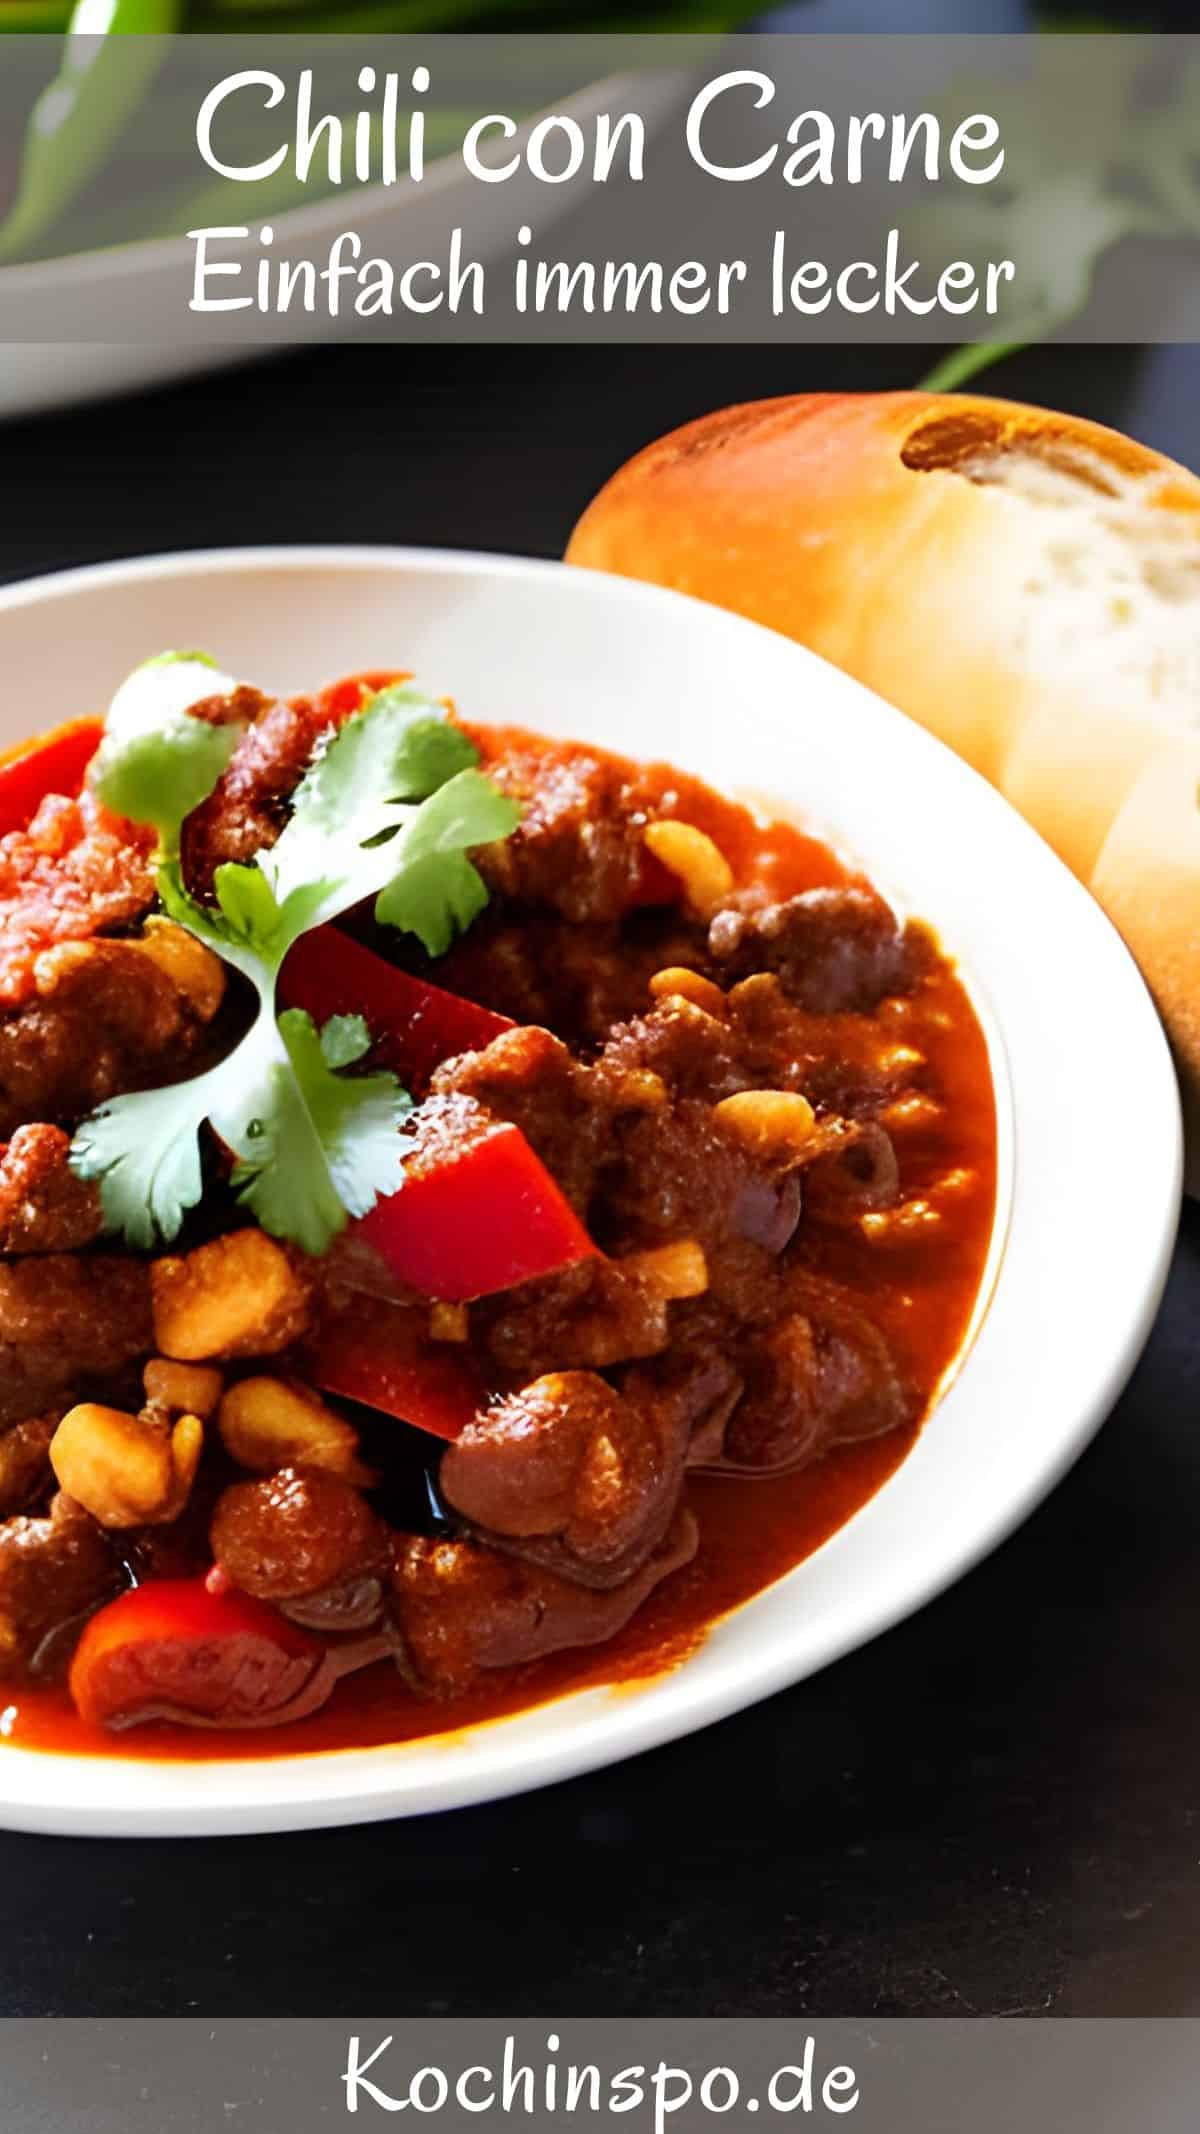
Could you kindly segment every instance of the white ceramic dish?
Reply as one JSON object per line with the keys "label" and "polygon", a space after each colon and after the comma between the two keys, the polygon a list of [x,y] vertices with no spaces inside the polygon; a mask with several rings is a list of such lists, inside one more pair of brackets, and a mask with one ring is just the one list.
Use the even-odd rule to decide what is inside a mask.
{"label": "white ceramic dish", "polygon": [[[230,340],[219,331],[220,322],[188,313],[194,250],[183,236],[123,244],[0,268],[0,417],[20,416],[156,386],[246,360],[266,347],[335,338],[331,324],[299,315],[285,332]],[[443,257],[452,231],[471,203],[472,183],[462,166],[448,157],[431,169],[423,186],[369,187],[355,196],[352,208],[339,196],[274,217],[280,257],[347,227],[358,229],[367,250],[402,258]],[[482,215],[478,256],[489,260],[500,218]],[[258,255],[257,234],[223,254],[253,262]],[[120,340],[107,338],[111,321],[120,321]],[[514,227],[521,217],[509,202]]]}
{"label": "white ceramic dish", "polygon": [[[270,350],[345,338],[327,318],[296,311],[281,321],[257,321],[231,341],[220,316],[204,318],[188,310],[195,264],[193,248],[186,237],[149,239],[0,268],[0,420],[141,390],[251,359]],[[455,155],[433,162],[420,186],[404,179],[394,188],[373,185],[273,215],[277,257],[300,255],[311,241],[320,257],[336,233],[350,227],[360,233],[365,252],[399,260],[444,259],[456,225],[469,232],[468,255],[489,269],[510,252],[514,231],[527,222],[543,239],[576,195],[574,188],[548,188],[523,171],[501,187],[479,186]],[[584,123],[598,110],[622,108],[626,78],[616,76],[579,89],[558,105]],[[675,92],[671,74],[638,81],[638,105],[653,125]],[[222,258],[241,257],[248,275],[261,255],[256,222],[244,243],[223,245]],[[531,115],[504,146],[505,157],[521,152],[536,118]],[[109,338],[117,321],[121,339]]]}
{"label": "white ceramic dish", "polygon": [[[1160,1295],[1178,1215],[1181,1145],[1174,1080],[1160,1029],[1133,963],[1097,907],[1010,807],[943,747],[857,685],[779,636],[676,595],[554,565],[463,554],[328,548],[181,555],[64,574],[0,592],[1,746],[27,727],[100,706],[128,667],[165,645],[200,644],[267,686],[293,690],[356,668],[404,662],[471,712],[677,761],[723,788],[768,791],[856,855],[903,906],[931,918],[961,962],[989,1031],[1001,1116],[1002,1176],[990,1295],[967,1357],[906,1463],[850,1524],[797,1570],[720,1624],[685,1666],[642,1686],[582,1692],[515,1718],[406,1747],[194,1765],[0,1751],[0,1824],[96,1835],[248,1832],[331,1824],[446,1808],[542,1784],[637,1752],[692,1730],[814,1672],[917,1608],[1005,1536],[1058,1479],[1108,1412],[1142,1345]],[[1113,1127],[1137,1111],[1137,1161],[1112,1161]]]}

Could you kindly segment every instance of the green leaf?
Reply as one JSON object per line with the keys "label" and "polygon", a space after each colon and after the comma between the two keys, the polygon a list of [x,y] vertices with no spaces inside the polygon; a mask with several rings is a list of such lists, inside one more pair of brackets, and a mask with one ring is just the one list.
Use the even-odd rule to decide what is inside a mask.
{"label": "green leaf", "polygon": [[202,667],[219,674],[216,660],[209,654],[199,649],[169,649],[142,662],[142,668],[134,672],[162,667],[180,665]]}
{"label": "green leaf", "polygon": [[354,1064],[370,1050],[371,1041],[368,1027],[362,1015],[338,1015],[328,1019],[321,1030],[320,1039],[322,1053],[327,1065],[334,1070]]}
{"label": "green leaf", "polygon": [[253,1093],[257,1109],[246,1136],[240,1141],[232,1181],[240,1201],[270,1235],[296,1243],[313,1256],[320,1254],[345,1225],[347,1217],[294,1078],[285,1062],[275,1061]]}
{"label": "green leaf", "polygon": [[443,706],[435,704],[413,684],[393,683],[373,694],[341,731],[352,738],[368,717],[377,732],[386,724],[396,738],[396,749],[389,787],[393,799],[422,800],[462,769],[478,762],[478,750],[465,732],[450,721]]}
{"label": "green leaf", "polygon": [[[1087,307],[1097,277],[1116,246],[1135,238],[1167,238],[1200,228],[1200,196],[1196,160],[1196,99],[1200,69],[1175,68],[1168,93],[1147,99],[1137,91],[1140,73],[1113,36],[1108,53],[1094,53],[1084,94],[1080,91],[1079,55],[1070,36],[1058,34],[1030,41],[1028,63],[1008,80],[953,72],[933,99],[932,109],[950,126],[963,110],[986,110],[996,119],[1007,155],[1003,181],[968,202],[952,192],[932,197],[909,218],[905,228],[933,272],[954,258],[1010,257],[1020,265],[1019,285],[1003,299],[993,341],[951,350],[919,381],[925,391],[954,391],[1013,350],[1062,330]],[[1055,31],[1087,32],[1089,22],[1075,17],[1052,24]]]}
{"label": "green leaf", "polygon": [[[345,1079],[334,1071],[310,1016],[292,1009],[278,1019],[283,1054],[268,1061],[261,1081],[238,1092],[236,1118],[222,1117],[217,1128],[233,1144],[239,1159],[232,1178],[240,1198],[270,1234],[294,1241],[312,1255],[322,1253],[349,1217],[366,1214],[379,1196],[397,1190],[402,1181],[405,1146],[398,1131],[412,1104],[394,1075],[385,1073]],[[345,1032],[331,1040],[335,1053],[344,1043]]]}
{"label": "green leaf", "polygon": [[[183,14],[182,0],[110,0],[99,6],[81,0],[72,15],[58,74],[39,99],[25,132],[16,197],[7,215],[0,219],[0,264],[21,258],[89,186],[123,136],[148,92],[167,52],[167,33],[177,29]],[[141,33],[131,45],[122,33],[132,28]]]}
{"label": "green leaf", "polygon": [[[312,1118],[344,1210],[355,1217],[367,1213],[379,1197],[396,1191],[402,1182],[406,1150],[398,1131],[412,1108],[412,1100],[390,1071],[349,1077],[335,1072],[326,1055],[323,1032],[319,1037],[311,1017],[301,1010],[288,1010],[278,1020],[298,1086]],[[361,1018],[344,1018],[355,1023],[369,1048],[369,1038]]]}
{"label": "green leaf", "polygon": [[402,875],[382,894],[376,905],[376,917],[382,922],[416,936],[430,957],[443,956],[457,938],[487,906],[488,892],[481,875],[463,852],[432,854],[409,864]]}
{"label": "green leaf", "polygon": [[160,901],[167,916],[202,940],[221,956],[231,957],[231,950],[228,928],[219,911],[199,904],[191,895],[184,883],[181,865],[177,857],[160,861],[156,876],[156,884]]}
{"label": "green leaf", "polygon": [[[355,878],[362,852],[393,835],[405,823],[407,807],[430,794],[478,756],[473,744],[424,695],[412,688],[394,686],[378,693],[340,729],[309,771],[294,795],[290,820],[274,848],[258,861],[282,907],[300,893],[311,902],[314,885],[324,885],[326,894],[320,901],[321,917],[332,916],[344,883],[352,890],[340,907],[368,893],[374,882],[359,890]],[[305,926],[318,922],[306,914]]]}
{"label": "green leaf", "polygon": [[154,826],[167,850],[174,850],[183,819],[210,794],[227,765],[245,729],[240,721],[220,726],[189,716],[189,707],[208,698],[229,694],[238,686],[232,677],[222,674],[205,654],[166,652],[135,670],[118,689],[107,714],[105,735],[89,772],[89,783],[106,808],[137,823]]}
{"label": "green leaf", "polygon": [[379,922],[415,934],[431,956],[445,953],[457,933],[470,924],[487,903],[486,885],[465,852],[509,835],[520,820],[520,808],[476,769],[461,772],[424,803],[403,840],[401,868],[376,900],[375,915]]}
{"label": "green leaf", "polygon": [[77,1177],[98,1183],[106,1229],[122,1234],[132,1247],[150,1251],[161,1239],[170,1242],[178,1235],[185,1212],[198,1204],[203,1190],[198,1134],[215,1094],[215,1073],[163,1089],[114,1098],[79,1128],[72,1143],[69,1164]]}
{"label": "green leaf", "polygon": [[260,955],[265,963],[275,961],[275,944],[281,922],[281,913],[273,892],[262,871],[254,864],[226,863],[216,869],[213,882],[218,907],[226,923],[230,937]]}
{"label": "green leaf", "polygon": [[214,874],[215,905],[200,905],[187,890],[177,852],[180,823],[213,768],[201,752],[214,733],[227,742],[239,732],[189,717],[188,704],[235,685],[198,656],[184,654],[149,663],[123,685],[110,716],[108,777],[158,826],[164,843],[156,880],[165,913],[244,974],[259,995],[259,1016],[238,1047],[210,1074],[167,1089],[118,1099],[78,1130],[71,1156],[80,1175],[99,1179],[107,1224],[141,1247],[177,1234],[185,1211],[201,1197],[199,1130],[205,1118],[235,1155],[234,1187],[266,1231],[320,1254],[343,1226],[401,1184],[405,1146],[397,1132],[411,1102],[392,1074],[343,1074],[370,1050],[370,1031],[360,1015],[332,1018],[320,1035],[302,1012],[275,1016],[275,985],[289,946],[305,931],[374,896],[381,919],[416,933],[431,953],[440,953],[486,904],[487,888],[467,853],[511,832],[520,810],[478,771],[475,745],[417,690],[382,690],[336,734],[302,782],[280,840],[249,864],[226,864]]}

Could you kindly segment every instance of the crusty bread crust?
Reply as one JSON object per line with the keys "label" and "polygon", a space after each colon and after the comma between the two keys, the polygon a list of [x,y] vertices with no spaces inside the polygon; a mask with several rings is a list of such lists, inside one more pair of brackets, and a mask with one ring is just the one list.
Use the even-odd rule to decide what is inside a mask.
{"label": "crusty bread crust", "polygon": [[1003,790],[1098,896],[1140,961],[1176,1048],[1190,1121],[1190,1190],[1200,1191],[1200,690],[1200,479],[1145,447],[1095,423],[985,397],[896,394],[800,396],[721,410],[655,443],[620,470],[582,516],[568,547],[568,561],[659,582],[746,614],[811,646],[935,732]]}

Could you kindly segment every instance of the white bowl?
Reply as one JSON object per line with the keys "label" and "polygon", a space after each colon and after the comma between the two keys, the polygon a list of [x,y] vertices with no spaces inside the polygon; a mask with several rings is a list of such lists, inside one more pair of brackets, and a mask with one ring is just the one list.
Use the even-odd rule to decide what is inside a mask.
{"label": "white bowl", "polygon": [[456,1806],[542,1784],[647,1749],[731,1712],[825,1666],[920,1606],[1004,1537],[1055,1483],[1109,1411],[1145,1340],[1165,1278],[1180,1202],[1180,1134],[1175,1083],[1159,1025],[1132,960],[1095,904],[1013,809],[941,745],[846,677],[781,637],[684,597],[561,566],[469,554],[322,547],[183,555],[67,573],[0,592],[1,746],[29,727],[103,706],[118,679],[145,655],[172,645],[207,646],[228,666],[275,689],[296,690],[349,670],[403,663],[473,714],[674,760],[723,788],[765,790],[858,858],[903,908],[929,917],[960,961],[989,1034],[1001,1121],[1001,1181],[990,1290],[967,1358],[911,1454],[873,1500],[809,1560],[722,1622],[680,1669],[639,1686],[586,1690],[506,1721],[399,1747],[192,1765],[0,1750],[0,1824],[73,1833],[202,1834],[328,1825]]}
{"label": "white bowl", "polygon": [[[334,341],[340,334],[328,317],[296,311],[283,319],[241,314],[234,337],[216,319],[189,312],[195,253],[186,235],[132,241],[0,267],[0,420],[164,384],[289,347]],[[363,239],[364,252],[399,260],[444,259],[456,225],[469,237],[468,255],[491,272],[512,256],[513,232],[528,223],[542,241],[578,196],[576,187],[545,187],[523,169],[502,187],[478,185],[457,155],[445,154],[432,163],[420,185],[404,178],[394,188],[375,184],[271,215],[277,258],[305,256],[310,244],[319,262],[336,233],[353,227]],[[618,75],[581,86],[554,104],[586,126],[598,111],[625,109],[635,85]],[[637,79],[636,106],[655,127],[678,91],[674,73]],[[258,219],[244,241],[223,243],[221,259],[240,258],[248,276],[261,256]],[[534,113],[501,145],[505,160],[521,152],[537,119]],[[519,54],[493,84],[504,110],[503,85],[519,88],[522,64]],[[451,61],[445,55],[437,75],[445,93],[452,93]],[[241,220],[234,199],[226,219]],[[104,338],[117,321],[121,338]]]}

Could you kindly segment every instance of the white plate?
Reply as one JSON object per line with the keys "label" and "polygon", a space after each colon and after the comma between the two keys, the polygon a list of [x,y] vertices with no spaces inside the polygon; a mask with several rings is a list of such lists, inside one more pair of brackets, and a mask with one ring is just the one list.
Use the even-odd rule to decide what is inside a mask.
{"label": "white plate", "polygon": [[529,561],[436,552],[328,548],[183,555],[69,573],[0,592],[1,744],[30,727],[101,707],[125,670],[159,648],[198,644],[272,689],[297,690],[351,669],[405,663],[471,713],[673,760],[724,788],[767,790],[858,857],[903,907],[930,917],[959,959],[988,1028],[1001,1112],[1001,1188],[990,1300],[965,1363],[908,1458],[875,1498],[807,1562],[720,1624],[681,1669],[641,1686],[588,1690],[511,1719],[415,1745],[193,1766],[0,1750],[0,1823],[72,1833],[169,1834],[260,1831],[341,1823],[461,1805],[556,1780],[675,1738],[814,1672],[919,1607],[1006,1535],[1058,1479],[1109,1411],[1146,1337],[1164,1280],[1180,1202],[1180,1137],[1175,1082],[1157,1021],[1134,965],[1099,909],[1013,810],[945,748],[866,691],[793,643],[714,608],[614,578]]}

